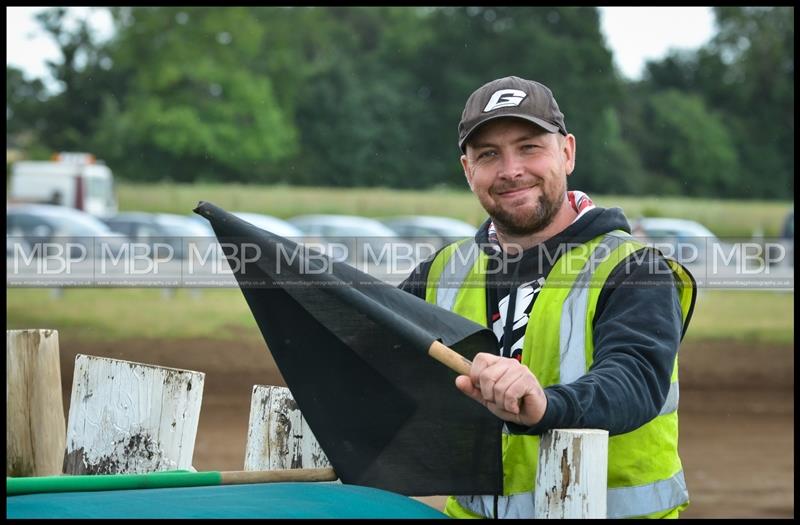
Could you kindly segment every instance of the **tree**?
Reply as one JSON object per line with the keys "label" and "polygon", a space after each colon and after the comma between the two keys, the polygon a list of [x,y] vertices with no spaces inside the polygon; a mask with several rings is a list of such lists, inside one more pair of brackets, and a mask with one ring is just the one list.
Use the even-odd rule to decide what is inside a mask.
{"label": "tree", "polygon": [[413,63],[420,58],[423,44],[432,38],[424,10],[404,8],[322,8],[314,10],[318,16],[316,28],[318,35],[315,44],[322,46],[314,51],[317,66],[311,73],[298,97],[297,121],[304,155],[294,181],[319,184],[409,187],[429,186],[439,173],[428,166],[418,147],[430,131],[418,117],[424,112],[424,89],[419,86],[421,81],[413,75]]}
{"label": "tree", "polygon": [[708,110],[701,98],[675,90],[668,90],[651,96],[646,114],[651,130],[645,153],[646,165],[660,180],[663,192],[694,196],[706,195],[729,196],[737,194],[739,178],[737,153],[729,132],[719,116]]}
{"label": "tree", "polygon": [[794,7],[759,8],[755,7],[719,7],[714,9],[720,31],[711,43],[711,49],[728,68],[722,79],[732,93],[727,99],[729,112],[736,117],[735,127],[744,162],[749,172],[748,180],[744,181],[743,189],[753,195],[784,198],[793,192],[794,166]]}
{"label": "tree", "polygon": [[53,77],[62,86],[62,91],[39,100],[40,106],[37,111],[42,117],[39,121],[38,135],[45,145],[55,151],[64,150],[87,151],[87,139],[91,134],[99,117],[104,95],[107,91],[121,88],[126,82],[111,70],[111,63],[103,45],[99,43],[85,18],[78,20],[75,30],[68,29],[65,23],[67,12],[66,8],[60,7],[44,10],[36,18],[55,41],[61,54],[61,59],[47,63]]}
{"label": "tree", "polygon": [[610,107],[605,109],[598,115],[594,126],[590,128],[588,135],[576,141],[578,151],[582,150],[585,144],[590,153],[583,155],[579,164],[576,161],[576,175],[569,180],[570,187],[605,194],[640,194],[645,192],[648,186],[643,166],[636,150],[622,135],[622,125],[617,111]]}
{"label": "tree", "polygon": [[27,80],[24,76],[22,71],[12,66],[7,66],[7,134],[13,136],[25,133],[29,135],[38,134],[44,126],[43,118],[39,109],[40,105],[47,97],[46,89],[41,79]]}
{"label": "tree", "polygon": [[84,20],[65,28],[65,8],[48,9],[39,19],[60,47],[63,59],[50,65],[63,90],[53,94],[7,67],[7,125],[10,136],[38,137],[49,150],[87,150],[108,161],[121,176],[141,180],[235,180],[251,182],[350,186],[429,187],[440,185],[464,187],[455,128],[467,97],[477,87],[497,77],[516,75],[541,81],[552,89],[578,142],[576,169],[569,186],[598,193],[670,192],[745,197],[781,197],[793,189],[793,8],[715,8],[720,33],[707,45],[695,51],[676,52],[648,64],[643,82],[626,83],[612,66],[612,56],[600,31],[598,9],[567,7],[252,7],[202,8],[198,7],[111,7],[117,31],[110,41],[98,42]]}
{"label": "tree", "polygon": [[129,90],[124,97],[105,100],[103,123],[94,136],[99,148],[108,151],[118,164],[120,174],[145,180],[195,180],[199,179],[270,180],[270,168],[297,152],[297,138],[291,115],[281,107],[270,77],[258,71],[253,65],[259,61],[264,28],[251,15],[249,8],[229,8],[217,10],[202,8],[168,7],[162,8],[118,8],[115,12],[118,35],[113,47],[113,58],[122,68],[134,71]]}
{"label": "tree", "polygon": [[794,67],[793,40],[794,20],[792,7],[719,7],[714,9],[719,31],[709,44],[694,52],[672,54],[661,61],[648,63],[645,77],[644,96],[668,89],[676,89],[699,96],[726,129],[737,155],[739,180],[727,186],[728,195],[745,198],[784,198],[793,191],[794,164],[794,104],[793,79]]}

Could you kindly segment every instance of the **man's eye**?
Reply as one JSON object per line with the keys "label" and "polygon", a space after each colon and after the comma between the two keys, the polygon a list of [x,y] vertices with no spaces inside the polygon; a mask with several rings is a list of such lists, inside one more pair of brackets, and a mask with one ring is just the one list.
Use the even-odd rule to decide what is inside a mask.
{"label": "man's eye", "polygon": [[533,151],[536,147],[536,145],[532,144],[523,144],[521,147],[522,151],[528,152]]}
{"label": "man's eye", "polygon": [[477,159],[484,159],[492,157],[496,155],[496,152],[492,151],[485,151],[480,153],[477,157]]}

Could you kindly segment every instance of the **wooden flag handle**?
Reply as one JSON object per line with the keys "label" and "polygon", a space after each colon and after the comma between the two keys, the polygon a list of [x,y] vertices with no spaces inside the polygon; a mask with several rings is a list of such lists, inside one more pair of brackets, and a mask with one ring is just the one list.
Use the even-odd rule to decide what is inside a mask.
{"label": "wooden flag handle", "polygon": [[221,471],[221,485],[277,482],[305,482],[336,481],[338,478],[333,468],[319,468],[317,469],[290,469],[267,471]]}
{"label": "wooden flag handle", "polygon": [[433,341],[428,351],[429,355],[449,368],[461,375],[469,375],[472,362],[450,348],[438,341]]}
{"label": "wooden flag handle", "polygon": [[[459,374],[469,376],[469,372],[472,365],[472,362],[453,350],[438,341],[434,341],[429,348],[428,353],[433,358],[442,363],[452,370]],[[523,403],[523,398],[519,398],[520,411]],[[474,387],[479,389],[480,386],[474,384]]]}

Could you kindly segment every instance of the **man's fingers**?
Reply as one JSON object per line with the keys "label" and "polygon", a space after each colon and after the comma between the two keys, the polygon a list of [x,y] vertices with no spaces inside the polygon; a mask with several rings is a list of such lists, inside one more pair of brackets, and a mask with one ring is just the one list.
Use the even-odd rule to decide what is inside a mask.
{"label": "man's fingers", "polygon": [[480,378],[486,368],[490,366],[500,359],[500,357],[486,353],[478,353],[473,360],[469,375],[472,380],[472,383],[476,385],[480,383]]}
{"label": "man's fingers", "polygon": [[494,387],[496,380],[492,375],[488,373],[488,370],[484,370],[484,372],[480,375],[479,382],[480,389],[483,399],[488,402],[494,402]]}
{"label": "man's fingers", "polygon": [[485,406],[494,414],[504,420],[516,422],[520,424],[532,425],[540,421],[546,409],[547,399],[537,379],[529,369],[515,360],[481,353],[474,360],[469,374],[456,377],[456,387],[466,395]]}
{"label": "man's fingers", "polygon": [[504,360],[499,360],[485,369],[480,377],[480,386],[482,393],[484,399],[501,407],[505,405],[504,398],[505,392],[509,386],[518,379],[524,368],[515,361],[506,359]]}
{"label": "man's fingers", "polygon": [[519,414],[519,401],[521,396],[517,393],[524,392],[526,388],[524,384],[526,377],[525,370],[520,367],[516,367],[507,371],[494,385],[494,398],[499,405],[506,411],[515,414]]}
{"label": "man's fingers", "polygon": [[523,406],[527,396],[534,393],[540,388],[534,375],[522,374],[519,381],[517,381],[510,386],[506,393],[506,399],[513,402],[515,409],[514,414],[521,414],[527,407]]}
{"label": "man's fingers", "polygon": [[473,385],[473,383],[470,377],[465,375],[461,375],[456,378],[456,386],[460,391],[473,399],[478,402],[485,405],[486,403],[481,394],[481,391]]}

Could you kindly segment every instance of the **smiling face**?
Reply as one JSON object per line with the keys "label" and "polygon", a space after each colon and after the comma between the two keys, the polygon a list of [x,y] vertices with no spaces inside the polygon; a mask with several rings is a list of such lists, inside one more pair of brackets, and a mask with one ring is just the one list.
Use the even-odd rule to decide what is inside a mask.
{"label": "smiling face", "polygon": [[557,213],[566,203],[566,178],[574,169],[575,140],[573,135],[562,136],[556,133],[550,133],[527,121],[515,118],[501,118],[485,124],[471,137],[461,161],[470,188],[493,220],[498,231],[515,236],[529,235],[540,232],[552,223]]}

